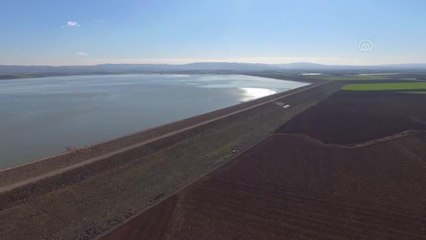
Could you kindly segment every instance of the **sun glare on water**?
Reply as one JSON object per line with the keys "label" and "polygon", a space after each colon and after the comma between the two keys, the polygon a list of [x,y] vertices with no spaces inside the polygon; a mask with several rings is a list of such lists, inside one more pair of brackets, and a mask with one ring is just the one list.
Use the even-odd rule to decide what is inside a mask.
{"label": "sun glare on water", "polygon": [[255,99],[271,95],[277,93],[276,91],[270,89],[258,88],[240,88],[244,93],[243,92],[242,101],[245,102],[250,101]]}

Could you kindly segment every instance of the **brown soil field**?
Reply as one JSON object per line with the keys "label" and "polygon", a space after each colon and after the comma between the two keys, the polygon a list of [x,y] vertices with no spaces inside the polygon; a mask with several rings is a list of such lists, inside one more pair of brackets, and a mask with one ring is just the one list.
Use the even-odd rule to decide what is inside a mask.
{"label": "brown soil field", "polygon": [[426,239],[426,167],[425,96],[390,92],[374,93],[341,91],[285,124],[263,141],[235,158],[229,163],[155,206],[149,209],[103,237],[102,240],[171,239],[348,239],[411,239],[415,240]]}
{"label": "brown soil field", "polygon": [[277,132],[282,133],[302,133],[326,142],[348,144],[362,142],[395,134],[405,130],[426,130],[426,94],[412,94],[382,91],[383,92],[340,91],[327,99],[320,104],[304,112],[278,129]]}
{"label": "brown soil field", "polygon": [[[302,135],[274,134],[230,163],[183,191],[146,212],[103,238],[103,240],[170,239],[400,239],[426,239],[426,193],[423,188],[426,184],[426,160],[419,157],[426,146],[426,132],[417,132],[391,138],[379,143],[374,143],[351,147],[325,144]],[[412,143],[419,143],[414,148]]]}

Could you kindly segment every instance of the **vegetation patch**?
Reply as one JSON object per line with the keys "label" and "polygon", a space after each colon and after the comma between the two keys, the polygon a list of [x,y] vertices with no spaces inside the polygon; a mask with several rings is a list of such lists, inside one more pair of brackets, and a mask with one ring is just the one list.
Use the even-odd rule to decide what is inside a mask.
{"label": "vegetation patch", "polygon": [[426,90],[422,91],[406,91],[400,93],[413,94],[426,94]]}
{"label": "vegetation patch", "polygon": [[349,84],[344,86],[343,88],[344,90],[357,91],[390,91],[411,90],[426,90],[426,82],[412,82],[408,83],[379,83],[357,84]]}
{"label": "vegetation patch", "polygon": [[399,74],[389,74],[383,73],[385,74],[372,74],[362,75],[356,74],[345,74],[339,75],[329,74],[325,74],[317,76],[305,76],[305,77],[325,80],[340,81],[381,81],[385,80],[390,81],[394,80],[397,81],[415,81],[421,79],[419,78],[425,75],[415,75],[415,76]]}
{"label": "vegetation patch", "polygon": [[390,76],[388,75],[328,75],[324,74],[326,75],[315,76],[311,76],[319,79],[337,81],[344,81],[363,80],[385,80],[390,79]]}

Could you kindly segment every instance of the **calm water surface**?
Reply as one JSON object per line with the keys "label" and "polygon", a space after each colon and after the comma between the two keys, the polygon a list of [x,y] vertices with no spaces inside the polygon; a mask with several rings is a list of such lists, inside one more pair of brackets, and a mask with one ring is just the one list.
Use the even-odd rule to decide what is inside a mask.
{"label": "calm water surface", "polygon": [[23,163],[53,154],[64,152],[67,147],[83,147],[138,131],[233,105],[276,93],[285,91],[307,85],[302,83],[239,75],[172,75],[138,74],[136,75],[112,75],[55,77],[11,80],[0,80],[0,169]]}

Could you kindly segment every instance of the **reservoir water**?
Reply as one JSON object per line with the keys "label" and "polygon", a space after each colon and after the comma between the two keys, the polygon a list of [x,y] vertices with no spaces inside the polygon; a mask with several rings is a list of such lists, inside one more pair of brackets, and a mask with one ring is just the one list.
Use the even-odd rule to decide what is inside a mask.
{"label": "reservoir water", "polygon": [[33,160],[66,151],[66,147],[83,147],[129,134],[135,132],[251,100],[280,92],[287,91],[307,84],[303,83],[240,75],[194,75],[154,74],[133,74],[131,75],[101,75],[54,77],[7,80],[0,80],[0,169],[24,163]]}

